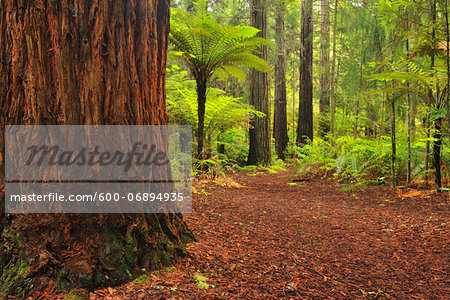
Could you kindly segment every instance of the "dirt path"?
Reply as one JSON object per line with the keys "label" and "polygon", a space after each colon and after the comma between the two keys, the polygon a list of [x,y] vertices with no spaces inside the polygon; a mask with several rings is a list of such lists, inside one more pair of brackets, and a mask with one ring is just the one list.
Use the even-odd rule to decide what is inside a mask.
{"label": "dirt path", "polygon": [[204,298],[311,299],[334,298],[343,299],[356,298],[379,299],[445,299],[450,293],[450,219],[448,194],[399,198],[396,190],[384,187],[372,187],[363,192],[343,192],[335,182],[327,181],[298,182],[295,186],[284,183],[287,172],[252,176],[240,174],[235,180],[247,188],[228,188],[210,184],[198,189],[199,193],[194,196],[194,213],[186,216],[187,222],[200,241],[188,245],[189,257],[180,260],[176,267],[151,275],[146,284],[131,283],[120,288],[100,291],[95,294],[118,299],[144,299],[157,297],[166,298]]}

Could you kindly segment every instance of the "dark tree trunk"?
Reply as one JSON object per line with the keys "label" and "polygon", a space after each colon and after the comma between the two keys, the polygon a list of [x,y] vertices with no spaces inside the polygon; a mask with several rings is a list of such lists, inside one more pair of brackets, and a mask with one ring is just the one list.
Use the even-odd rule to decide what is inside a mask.
{"label": "dark tree trunk", "polygon": [[[441,160],[440,156],[442,141],[442,132],[441,134],[442,126],[442,119],[438,118],[434,123],[435,129],[433,145],[433,153],[435,173],[435,183],[437,192],[440,192],[442,187],[441,180]],[[436,0],[432,0],[431,11],[432,22],[433,26],[432,33],[432,41],[434,45],[436,38],[436,33],[435,29],[436,25],[436,14],[437,16],[436,7]],[[439,91],[438,87],[436,87],[436,96],[434,100],[435,104],[435,109],[440,109],[443,107],[438,90]],[[431,69],[434,70],[435,58],[435,51],[433,47],[431,54]],[[430,91],[430,95],[432,96],[432,91]]]}
{"label": "dark tree trunk", "polygon": [[428,187],[429,174],[428,169],[429,171],[429,164],[430,148],[430,144],[429,140],[431,135],[430,130],[430,115],[429,111],[427,111],[426,116],[425,122],[424,123],[426,132],[426,136],[425,155],[425,159],[424,170],[425,174],[424,178],[426,182],[426,183]]}
{"label": "dark tree trunk", "polygon": [[440,118],[434,122],[435,128],[435,132],[433,136],[434,140],[433,145],[433,153],[435,172],[435,183],[437,192],[441,192],[442,185],[441,180],[441,156],[442,134],[441,132],[442,128],[442,119]]}
{"label": "dark tree trunk", "polygon": [[[256,117],[251,121],[249,133],[249,147],[248,164],[269,164],[271,160],[270,137],[269,121],[268,84],[267,73],[258,71],[251,69],[249,74],[250,78],[250,96],[249,103],[254,106],[256,110],[263,112],[267,116],[263,117]],[[258,34],[259,37],[266,38],[266,0],[251,0],[251,26],[261,30]],[[265,60],[267,57],[267,47],[263,46],[260,50],[259,56]]]}
{"label": "dark tree trunk", "polygon": [[336,87],[337,83],[336,64],[337,49],[336,45],[337,29],[338,4],[338,0],[335,0],[334,7],[333,33],[333,54],[331,66],[331,73],[330,106],[330,128],[331,136],[334,137],[335,129],[335,119],[336,97]]}
{"label": "dark tree trunk", "polygon": [[[169,4],[167,0],[133,1],[53,1],[49,0],[21,1],[6,0],[0,2],[0,100],[2,128],[0,140],[3,158],[4,124],[167,124],[165,102],[165,74],[169,18]],[[22,297],[33,295],[36,299],[46,290],[79,288],[93,289],[122,283],[137,275],[142,268],[152,269],[171,264],[175,258],[185,253],[184,243],[194,238],[179,214],[112,215],[12,215],[6,220],[2,214],[1,222],[0,283],[1,292]],[[0,166],[4,177],[3,159],[0,159]],[[4,206],[4,189],[1,202]]]}
{"label": "dark tree trunk", "polygon": [[391,114],[392,112],[391,119],[391,144],[392,148],[391,163],[391,184],[392,188],[397,186],[397,182],[396,161],[396,120],[395,103],[394,99],[391,99]]}
{"label": "dark tree trunk", "polygon": [[283,160],[285,159],[285,153],[284,153],[288,143],[287,120],[287,104],[286,81],[286,61],[285,38],[285,11],[284,2],[280,2],[276,8],[276,34],[276,44],[278,57],[277,58],[277,62],[275,66],[275,94],[274,115],[273,134],[275,142],[275,149],[278,157]]}
{"label": "dark tree trunk", "polygon": [[325,137],[330,130],[330,122],[329,118],[330,108],[330,66],[329,62],[330,54],[330,36],[329,29],[330,25],[329,14],[329,0],[321,0],[321,20],[320,27],[321,29],[320,40],[320,94],[319,109],[320,113],[319,120],[319,133],[321,137]]}
{"label": "dark tree trunk", "polygon": [[309,140],[313,141],[313,91],[312,72],[313,50],[313,4],[312,0],[303,0],[301,6],[301,35],[300,58],[300,77],[299,110],[299,117],[297,133],[297,145],[305,145]]}
{"label": "dark tree trunk", "polygon": [[[407,129],[407,172],[406,184],[407,186],[410,184],[411,180],[411,102],[410,93],[408,92],[406,96],[406,109],[407,117],[406,121]],[[406,39],[405,43],[406,51],[406,55],[409,56],[409,39]],[[408,20],[407,18],[406,29],[407,31],[409,28]],[[409,90],[410,85],[409,80],[406,84],[406,85]],[[409,69],[407,65],[406,68],[406,72],[409,72]]]}
{"label": "dark tree trunk", "polygon": [[292,138],[292,142],[293,144],[296,139],[296,129],[295,125],[296,113],[296,101],[295,99],[297,91],[296,88],[296,82],[297,84],[296,75],[296,67],[294,67],[292,73],[291,83],[292,95]]}
{"label": "dark tree trunk", "polygon": [[197,81],[197,100],[198,108],[197,112],[198,116],[197,133],[197,158],[200,159],[203,157],[204,134],[204,123],[206,104],[206,100],[207,84],[206,80],[204,81]]}
{"label": "dark tree trunk", "polygon": [[446,43],[446,68],[447,72],[446,91],[446,102],[445,102],[447,117],[447,132],[449,140],[450,140],[450,108],[449,104],[450,96],[449,89],[450,91],[450,34],[449,29],[448,8],[448,0],[443,1],[444,9],[445,21]]}
{"label": "dark tree trunk", "polygon": [[225,149],[226,151],[225,146],[225,144],[221,143],[220,142],[217,146],[217,149],[218,153],[223,154],[225,154]]}

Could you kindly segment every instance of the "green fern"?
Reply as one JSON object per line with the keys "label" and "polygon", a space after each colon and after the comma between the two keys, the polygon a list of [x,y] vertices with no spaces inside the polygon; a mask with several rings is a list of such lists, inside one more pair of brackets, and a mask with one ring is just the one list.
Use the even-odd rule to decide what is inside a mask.
{"label": "green fern", "polygon": [[203,151],[205,118],[206,91],[213,76],[218,76],[222,78],[229,76],[234,76],[242,80],[246,77],[241,68],[253,68],[259,71],[266,72],[271,71],[271,67],[264,60],[257,56],[260,48],[271,42],[256,36],[260,30],[249,26],[223,26],[213,19],[207,9],[206,1],[201,1],[196,4],[195,12],[191,14],[178,9],[172,9],[171,28],[169,39],[172,46],[169,56],[182,61],[190,70],[196,82],[198,111],[197,138],[197,155],[201,155]]}
{"label": "green fern", "polygon": [[[256,110],[250,105],[241,102],[241,99],[226,95],[223,90],[215,88],[210,88],[207,94],[207,100],[205,114],[205,121],[206,145],[212,148],[218,143],[233,146],[228,148],[243,148],[245,136],[243,134],[249,125],[249,121],[256,116],[263,117],[264,114]],[[195,129],[197,110],[198,106],[195,89],[196,82],[186,78],[187,72],[180,72],[178,66],[174,65],[167,70],[166,86],[167,100],[167,108],[169,119],[169,123],[174,124],[192,125]],[[245,157],[240,157],[242,153],[235,153],[232,157],[240,161],[245,159]]]}

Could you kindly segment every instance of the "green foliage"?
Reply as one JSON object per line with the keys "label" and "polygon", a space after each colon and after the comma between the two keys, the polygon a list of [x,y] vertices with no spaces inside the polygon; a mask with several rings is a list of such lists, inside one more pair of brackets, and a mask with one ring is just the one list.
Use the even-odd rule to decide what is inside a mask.
{"label": "green foliage", "polygon": [[[413,71],[407,72],[399,71],[387,72],[375,74],[368,76],[369,79],[387,82],[394,82],[393,86],[383,88],[379,88],[367,94],[372,94],[383,93],[396,95],[392,98],[395,100],[400,98],[408,93],[416,94],[427,105],[438,110],[445,105],[446,79],[442,73],[435,74],[417,68]],[[405,85],[406,82],[415,83],[409,87]],[[436,87],[440,88],[433,93],[433,91]]]}
{"label": "green foliage", "polygon": [[[215,88],[210,88],[207,93],[207,97],[205,117],[205,122],[206,144],[210,146],[210,151],[214,152],[218,143],[225,145],[225,149],[231,149],[227,152],[230,158],[240,161],[245,160],[246,152],[245,137],[243,133],[247,130],[249,121],[255,116],[264,116],[264,114],[256,110],[250,105],[241,102],[241,99],[226,95],[223,90]],[[167,72],[166,90],[167,94],[167,108],[170,124],[192,125],[195,129],[198,104],[195,91],[195,82],[186,78],[187,72],[179,70],[179,66],[173,65]]]}
{"label": "green foliage", "polygon": [[208,278],[203,276],[198,273],[195,273],[194,275],[194,279],[197,283],[198,288],[201,289],[209,289],[211,285],[206,282],[209,280]]}
{"label": "green foliage", "polygon": [[149,279],[147,274],[144,274],[139,277],[133,280],[133,283],[140,285],[145,284],[148,280]]}
{"label": "green foliage", "polygon": [[71,291],[70,292],[70,293],[66,295],[63,299],[64,300],[81,300],[88,299],[88,293],[84,290],[79,289],[75,289]]}
{"label": "green foliage", "polygon": [[[446,143],[447,121],[447,86],[445,3],[437,1],[437,15],[433,22],[431,1],[383,0],[338,1],[336,31],[333,26],[334,15],[330,14],[330,41],[336,38],[335,50],[330,55],[330,63],[335,59],[335,78],[331,77],[334,90],[335,117],[333,143],[318,139],[303,148],[290,146],[289,151],[300,171],[323,170],[341,180],[369,185],[377,185],[389,181],[392,150],[391,141],[392,101],[394,101],[397,142],[396,167],[402,185],[404,180],[408,158],[406,136],[408,111],[410,115],[412,180],[432,171],[424,172],[426,143],[431,144],[431,152],[435,139],[426,137],[429,129],[431,138],[435,133],[435,121],[442,121],[443,144],[442,149],[442,175],[449,176],[447,168],[450,153]],[[220,174],[228,169],[250,169],[242,166],[248,154],[248,116],[254,112],[244,104],[248,96],[248,84],[237,81],[244,78],[248,66],[230,62],[225,57],[242,48],[252,55],[258,52],[258,41],[266,46],[267,42],[256,37],[258,30],[238,24],[248,25],[248,3],[240,0],[227,1],[209,1],[207,10],[205,2],[198,3],[193,14],[174,9],[172,19],[172,57],[184,62],[181,68],[173,66],[168,75],[168,105],[170,122],[196,126],[197,118],[196,87],[200,78],[209,80],[210,86],[220,86],[222,90],[210,88],[207,97],[205,128],[205,142],[208,149],[207,158],[197,162],[199,166],[212,170],[212,174]],[[290,143],[295,142],[298,119],[298,83],[300,8],[297,2],[289,0],[268,1],[267,35],[273,41],[279,38],[273,30],[274,24],[273,15],[281,5],[286,11],[286,28],[287,116]],[[319,112],[320,72],[314,72],[314,129],[318,128],[318,119],[329,117],[330,113]],[[320,33],[313,36],[315,68],[319,63],[320,49]],[[274,65],[278,54],[273,43],[268,48],[268,63]],[[269,75],[269,93],[274,100],[274,81]],[[220,154],[217,147],[225,145],[225,155]],[[428,167],[433,165],[433,153],[429,154]],[[254,168],[255,172],[274,171]],[[313,18],[319,19],[319,8]],[[253,42],[242,42],[247,39],[256,38]],[[431,125],[427,129],[426,117]],[[329,9],[335,9],[332,1]],[[224,64],[215,63],[223,59]],[[211,68],[211,61],[217,69]],[[189,68],[189,73],[181,70]],[[406,52],[406,40],[409,47]],[[197,80],[188,80],[189,76]],[[222,82],[229,75],[233,76]]]}
{"label": "green foliage", "polygon": [[[341,181],[361,183],[367,185],[378,185],[383,184],[390,175],[391,145],[390,137],[384,136],[377,140],[358,138],[354,138],[350,136],[343,136],[336,139],[333,146],[329,141],[316,138],[312,144],[309,144],[302,148],[290,146],[289,150],[290,154],[294,156],[292,160],[297,167],[297,172],[302,173],[315,170],[332,171],[333,177]],[[397,155],[397,164],[400,174],[406,174],[406,167],[407,154],[405,142],[407,138],[403,135],[399,137],[399,145]],[[413,156],[413,165],[420,165],[420,161],[423,154],[423,146],[420,141],[412,144]],[[418,167],[413,170],[413,177],[422,174],[423,169]]]}
{"label": "green foliage", "polygon": [[169,37],[174,50],[169,53],[174,58],[181,59],[190,69],[194,77],[198,81],[208,82],[214,74],[224,77],[230,75],[235,76],[241,79],[245,79],[245,74],[239,67],[255,68],[255,69],[266,72],[271,70],[270,66],[262,59],[255,55],[261,46],[269,44],[267,40],[257,37],[258,29],[248,26],[224,26],[218,23],[207,10],[206,1],[201,1],[195,5],[195,13],[191,14],[179,9],[172,9],[171,30]]}

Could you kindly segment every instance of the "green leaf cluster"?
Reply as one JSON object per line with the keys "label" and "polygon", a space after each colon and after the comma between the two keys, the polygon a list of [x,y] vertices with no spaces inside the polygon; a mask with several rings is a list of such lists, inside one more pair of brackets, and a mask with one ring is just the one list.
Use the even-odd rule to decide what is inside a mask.
{"label": "green leaf cluster", "polygon": [[191,14],[185,11],[178,9],[172,9],[171,27],[171,31],[169,35],[170,41],[173,48],[169,53],[170,57],[182,60],[189,68],[197,81],[208,82],[214,74],[223,78],[230,75],[243,80],[245,77],[245,72],[239,67],[253,68],[260,71],[266,72],[271,71],[271,67],[262,59],[256,55],[260,47],[268,44],[271,42],[257,36],[259,30],[250,26],[225,26],[218,23],[207,10],[206,1],[202,1],[197,3],[195,12]]}
{"label": "green leaf cluster", "polygon": [[[244,144],[242,140],[244,138],[243,134],[249,126],[249,121],[256,116],[263,118],[264,114],[256,110],[250,105],[242,102],[242,99],[233,97],[226,94],[223,90],[216,88],[210,88],[207,93],[207,97],[205,117],[205,124],[206,142],[211,147],[215,145],[219,142],[225,144],[236,144],[240,142]],[[172,66],[167,72],[166,86],[167,100],[167,108],[170,124],[192,125],[194,129],[197,121],[197,96],[195,90],[196,81],[188,79],[186,71],[180,71],[179,66]],[[236,159],[241,159],[241,157],[233,157]]]}

